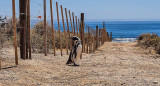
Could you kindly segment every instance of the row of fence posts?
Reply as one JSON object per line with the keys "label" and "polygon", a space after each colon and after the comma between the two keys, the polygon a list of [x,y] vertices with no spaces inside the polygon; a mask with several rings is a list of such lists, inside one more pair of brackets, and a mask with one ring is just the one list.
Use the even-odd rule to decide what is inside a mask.
{"label": "row of fence posts", "polygon": [[[86,26],[86,33],[81,33],[81,35],[83,35],[81,39],[82,41],[83,53],[92,53],[96,51],[100,46],[104,44],[104,42],[111,42],[112,40],[112,32],[110,33],[110,37],[107,31],[106,33],[106,28],[104,27],[103,29],[99,29],[98,25],[97,27],[96,25],[96,30],[88,26]],[[82,32],[84,32],[83,30]]]}
{"label": "row of fence posts", "polygon": [[[70,37],[73,36],[79,36],[82,41],[82,52],[85,53],[91,53],[95,52],[98,48],[100,46],[104,44],[104,42],[109,41],[107,42],[111,41],[112,37],[112,33],[110,33],[110,37],[107,31],[106,33],[105,23],[104,25],[103,23],[103,29],[99,29],[97,25],[95,30],[88,26],[84,24],[84,13],[81,13],[81,19],[78,19],[78,17],[73,15],[75,14],[72,11],[72,17],[70,11],[71,10],[67,11],[67,8],[65,8],[66,21],[67,25],[67,32],[66,30],[64,18],[63,9],[62,5],[60,6],[61,10],[61,13],[63,26],[64,32],[64,38],[65,42],[66,52],[68,54],[70,48],[70,50],[72,49],[72,45]],[[19,5],[20,3],[20,24],[20,28],[17,29],[20,30],[20,57],[25,60],[26,59],[32,59],[31,54],[31,46],[30,27],[30,0],[20,0]],[[15,0],[12,0],[12,4],[13,22],[14,42],[15,56],[15,64],[18,65],[18,59],[17,42],[17,38],[16,19]],[[46,0],[44,0],[44,53],[46,57],[47,55],[47,36],[46,17]],[[56,56],[55,39],[55,31],[53,23],[54,23],[53,21],[52,0],[50,0],[50,4],[51,22],[52,36],[53,44],[53,48],[54,56]],[[58,29],[60,46],[61,56],[63,55],[62,48],[61,38],[60,23],[58,6],[58,2],[56,2],[57,19],[58,23]],[[70,33],[69,21],[70,20],[71,27],[71,31]],[[1,61],[0,62],[0,71],[1,69]],[[69,12],[69,20],[68,18],[68,14]],[[86,27],[86,32],[85,29],[85,25]],[[1,55],[0,54],[0,58],[1,60]],[[68,38],[69,40],[66,39]],[[78,29],[79,27],[79,31]],[[77,30],[77,34],[76,32]]]}

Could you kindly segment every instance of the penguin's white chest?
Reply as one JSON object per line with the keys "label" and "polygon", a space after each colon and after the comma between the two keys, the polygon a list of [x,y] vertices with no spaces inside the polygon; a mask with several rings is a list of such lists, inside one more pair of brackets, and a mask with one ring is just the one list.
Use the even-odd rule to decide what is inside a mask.
{"label": "penguin's white chest", "polygon": [[[80,64],[80,59],[82,51],[82,45],[80,45],[82,44],[78,45],[76,52],[77,54],[74,60],[74,61],[76,64]],[[74,56],[75,56],[75,55],[74,54]]]}

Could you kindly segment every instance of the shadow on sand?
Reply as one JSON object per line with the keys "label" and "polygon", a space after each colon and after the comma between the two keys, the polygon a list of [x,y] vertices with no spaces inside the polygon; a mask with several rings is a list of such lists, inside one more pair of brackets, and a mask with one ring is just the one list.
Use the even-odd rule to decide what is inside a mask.
{"label": "shadow on sand", "polygon": [[3,68],[1,69],[9,69],[17,67],[18,66],[12,66]]}

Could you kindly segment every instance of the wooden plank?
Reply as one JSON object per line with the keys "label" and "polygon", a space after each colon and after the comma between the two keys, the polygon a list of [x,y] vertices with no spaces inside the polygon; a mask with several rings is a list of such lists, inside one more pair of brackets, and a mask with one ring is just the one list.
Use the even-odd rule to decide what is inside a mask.
{"label": "wooden plank", "polygon": [[[13,15],[12,13],[13,19],[13,28],[14,38],[14,42],[15,56],[15,64],[18,65],[18,57],[17,44],[17,36],[16,32],[17,34],[16,25],[16,15],[15,4],[15,0],[12,0],[12,11]],[[0,57],[0,67],[1,65],[1,55]]]}
{"label": "wooden plank", "polygon": [[75,16],[76,20],[76,24],[77,36],[78,38],[78,27],[77,16]]}
{"label": "wooden plank", "polygon": [[65,24],[64,20],[63,9],[62,5],[60,6],[61,8],[61,13],[63,25],[64,33],[65,42],[66,50],[67,55],[68,53],[68,45],[66,37],[66,35]]}
{"label": "wooden plank", "polygon": [[72,12],[73,26],[74,32],[74,37],[76,35],[75,28],[75,24],[74,13]]}
{"label": "wooden plank", "polygon": [[58,27],[59,31],[59,41],[60,43],[59,46],[60,44],[61,56],[64,55],[62,53],[62,49],[61,36],[60,26],[59,15],[58,6],[58,2],[56,2],[57,14]]}
{"label": "wooden plank", "polygon": [[44,0],[44,30],[45,28],[44,33],[44,53],[46,57],[47,55],[47,33],[46,20],[46,0]]}
{"label": "wooden plank", "polygon": [[68,30],[67,30],[69,38],[67,39],[69,39],[70,51],[72,48],[71,41],[70,36],[71,38],[70,33],[70,31],[68,19],[67,9],[65,8],[66,19],[67,25]]}
{"label": "wooden plank", "polygon": [[70,21],[72,32],[72,37],[73,35],[73,28],[71,16],[70,10],[68,11],[69,13]]}
{"label": "wooden plank", "polygon": [[52,35],[53,47],[54,56],[56,56],[55,41],[55,34],[53,21],[53,15],[52,4],[52,0],[50,0],[50,6],[51,18],[51,23]]}

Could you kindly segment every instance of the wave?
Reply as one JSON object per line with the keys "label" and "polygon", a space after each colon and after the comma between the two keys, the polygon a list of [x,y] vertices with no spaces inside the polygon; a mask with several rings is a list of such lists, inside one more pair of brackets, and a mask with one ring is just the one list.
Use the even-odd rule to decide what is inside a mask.
{"label": "wave", "polygon": [[113,38],[112,41],[113,42],[123,43],[128,42],[134,42],[138,39],[136,38]]}

